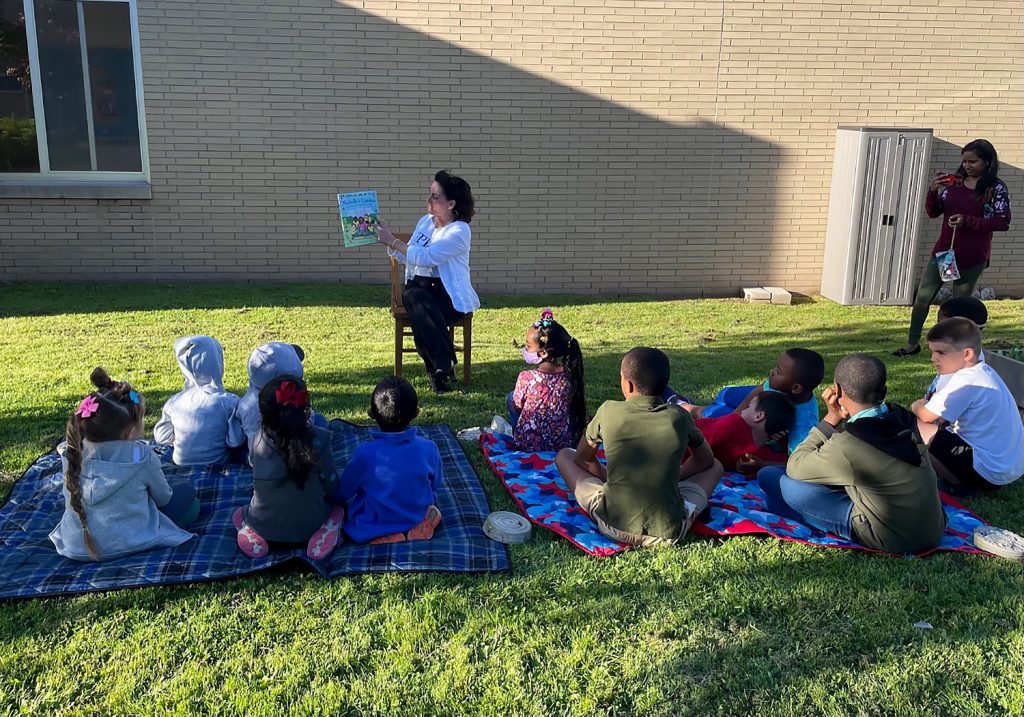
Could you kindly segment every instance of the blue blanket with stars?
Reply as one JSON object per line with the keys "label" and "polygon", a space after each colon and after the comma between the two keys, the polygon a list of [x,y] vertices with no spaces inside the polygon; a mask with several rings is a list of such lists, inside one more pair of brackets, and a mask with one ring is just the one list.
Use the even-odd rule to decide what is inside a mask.
{"label": "blue blanket with stars", "polygon": [[[611,556],[631,547],[598,533],[597,526],[575,500],[555,467],[554,452],[523,452],[515,450],[508,435],[484,433],[481,437],[481,447],[493,470],[530,521],[555,532],[592,556]],[[859,544],[783,518],[766,510],[764,494],[755,480],[731,472],[723,477],[710,499],[708,512],[694,523],[691,532],[702,536],[719,537],[746,534],[765,534],[779,539],[826,547],[878,552]],[[937,548],[917,554],[921,556],[937,551],[982,552],[972,544],[973,529],[986,523],[951,497],[941,494],[948,521],[945,535]]]}

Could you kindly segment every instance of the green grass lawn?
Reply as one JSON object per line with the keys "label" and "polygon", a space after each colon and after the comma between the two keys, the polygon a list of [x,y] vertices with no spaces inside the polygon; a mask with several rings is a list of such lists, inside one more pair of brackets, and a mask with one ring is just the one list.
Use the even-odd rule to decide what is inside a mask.
{"label": "green grass lawn", "polygon": [[[944,554],[921,560],[848,553],[759,538],[692,539],[679,549],[635,550],[611,559],[594,559],[540,529],[528,545],[513,547],[511,573],[479,576],[374,576],[326,581],[296,568],[220,583],[0,604],[0,714],[581,714],[825,714],[978,715],[1024,713],[1024,576],[1021,565],[991,558]],[[311,286],[20,286],[0,286],[0,353],[8,364],[0,385],[0,496],[36,456],[52,447],[97,364],[134,383],[148,398],[150,429],[162,402],[182,385],[170,346],[179,335],[205,332],[220,339],[226,351],[228,390],[245,391],[247,354],[258,343],[278,338],[303,345],[314,406],[326,415],[364,423],[371,386],[391,371],[393,331],[385,287]],[[491,297],[475,318],[473,386],[440,399],[430,394],[418,363],[407,372],[422,397],[421,422],[479,426],[500,411],[523,362],[512,344],[545,305],[579,338],[587,360],[590,409],[618,396],[618,360],[632,345],[659,345],[673,361],[673,384],[705,402],[725,383],[761,381],[781,350],[797,344],[823,352],[829,374],[840,356],[859,349],[879,354],[890,366],[890,398],[907,405],[923,393],[933,372],[925,356],[896,360],[887,353],[904,342],[906,308],[847,308],[823,301],[782,308],[727,301],[585,300],[578,298]],[[1019,484],[969,504],[994,522],[1024,534],[1024,488]],[[1021,301],[992,301],[986,340],[1020,338]],[[495,510],[514,506],[478,452],[466,444]]]}

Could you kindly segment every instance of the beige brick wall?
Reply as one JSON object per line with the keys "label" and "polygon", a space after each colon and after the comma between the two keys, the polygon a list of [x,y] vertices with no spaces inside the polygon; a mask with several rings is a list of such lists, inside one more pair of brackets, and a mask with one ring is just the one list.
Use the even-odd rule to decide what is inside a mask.
{"label": "beige brick wall", "polygon": [[[431,173],[449,167],[473,184],[480,214],[474,222],[473,279],[483,291],[729,294],[744,284],[777,284],[814,292],[819,284],[835,128],[839,123],[934,127],[933,167],[954,169],[960,145],[979,136],[989,138],[999,150],[1012,199],[1024,200],[1024,25],[1019,0],[906,2],[555,0],[432,2],[389,0],[242,3],[138,0],[153,188],[152,200],[0,200],[0,279],[189,279],[386,281],[382,249],[341,250],[335,192],[376,188],[390,223],[407,231],[421,214]],[[1003,292],[1024,293],[1024,257],[1021,225],[996,237],[993,264],[982,282]],[[929,221],[921,238],[924,252],[939,227]]]}

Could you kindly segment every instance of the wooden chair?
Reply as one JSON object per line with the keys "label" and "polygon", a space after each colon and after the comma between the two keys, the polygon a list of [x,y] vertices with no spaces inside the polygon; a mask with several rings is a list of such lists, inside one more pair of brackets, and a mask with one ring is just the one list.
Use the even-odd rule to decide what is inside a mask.
{"label": "wooden chair", "polygon": [[[402,291],[404,284],[405,265],[391,256],[390,261],[391,289],[391,313],[395,321],[395,375],[401,378],[403,367],[403,354],[416,353],[415,347],[406,347],[404,339],[413,337],[409,315],[402,302]],[[449,327],[449,334],[454,344],[455,336],[455,327],[462,327],[462,345],[455,344],[456,352],[462,351],[463,385],[469,385],[471,378],[472,332],[472,314],[468,314]],[[402,241],[408,241],[409,236],[397,235]]]}

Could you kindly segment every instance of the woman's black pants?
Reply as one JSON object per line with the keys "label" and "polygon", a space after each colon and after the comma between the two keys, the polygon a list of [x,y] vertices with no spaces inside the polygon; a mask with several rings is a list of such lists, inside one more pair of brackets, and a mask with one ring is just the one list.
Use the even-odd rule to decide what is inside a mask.
{"label": "woman's black pants", "polygon": [[428,374],[441,370],[447,374],[451,373],[456,359],[454,344],[449,332],[449,327],[466,315],[454,309],[452,302],[440,279],[418,276],[414,276],[405,285],[402,296],[403,304],[410,318],[416,349],[423,360]]}

